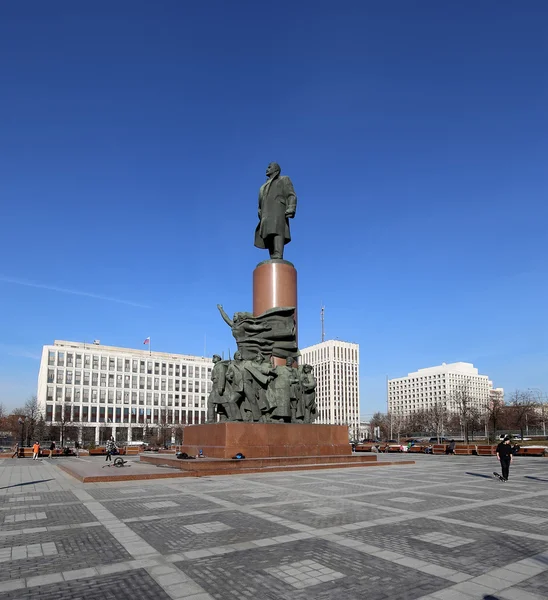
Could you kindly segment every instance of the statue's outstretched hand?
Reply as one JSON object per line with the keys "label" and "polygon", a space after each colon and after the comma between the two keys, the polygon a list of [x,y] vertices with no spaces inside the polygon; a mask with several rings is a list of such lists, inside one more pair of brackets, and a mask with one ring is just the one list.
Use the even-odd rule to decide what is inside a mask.
{"label": "statue's outstretched hand", "polygon": [[220,310],[224,309],[222,308],[224,307],[220,304],[217,304],[217,308]]}

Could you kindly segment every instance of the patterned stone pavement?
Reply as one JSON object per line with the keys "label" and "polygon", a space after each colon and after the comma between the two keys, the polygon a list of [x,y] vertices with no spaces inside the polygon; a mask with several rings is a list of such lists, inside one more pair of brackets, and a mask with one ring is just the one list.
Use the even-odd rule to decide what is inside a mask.
{"label": "patterned stone pavement", "polygon": [[0,460],[0,600],[237,600],[241,599],[292,600],[544,600],[548,597],[548,459],[523,457],[514,460],[508,484],[490,477],[497,464],[493,457],[416,456],[415,466],[395,466],[263,474],[91,484],[82,484],[59,469],[54,461]]}

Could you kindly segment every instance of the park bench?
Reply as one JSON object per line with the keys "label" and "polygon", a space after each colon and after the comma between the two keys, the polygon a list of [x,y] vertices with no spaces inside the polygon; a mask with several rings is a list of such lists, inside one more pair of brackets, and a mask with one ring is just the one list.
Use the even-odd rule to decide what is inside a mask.
{"label": "park bench", "polygon": [[517,456],[545,456],[547,453],[547,448],[538,446],[536,447],[523,446],[518,450]]}
{"label": "park bench", "polygon": [[[97,447],[99,448],[90,449],[89,451],[89,455],[92,456],[102,456],[106,455],[106,448],[104,447]],[[125,455],[126,453],[126,448],[118,448],[118,450],[117,454],[121,455]]]}
{"label": "park bench", "polygon": [[372,451],[372,447],[377,444],[369,443],[365,443],[367,444],[356,444],[354,448],[355,452],[370,452]]}
{"label": "park bench", "polygon": [[409,448],[408,452],[415,453],[424,453],[425,449],[429,446],[419,444],[415,444]]}
{"label": "park bench", "polygon": [[457,444],[455,448],[455,454],[458,455],[470,455],[475,454],[475,445],[460,444]]}

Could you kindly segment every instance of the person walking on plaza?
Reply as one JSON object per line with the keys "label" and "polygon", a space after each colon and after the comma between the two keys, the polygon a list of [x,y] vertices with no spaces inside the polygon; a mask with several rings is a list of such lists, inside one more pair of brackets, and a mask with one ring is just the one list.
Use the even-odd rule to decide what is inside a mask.
{"label": "person walking on plaza", "polygon": [[510,438],[507,435],[498,445],[496,449],[496,454],[497,458],[500,462],[503,480],[508,482],[509,475],[509,471],[510,465],[513,459],[512,447],[510,443]]}
{"label": "person walking on plaza", "polygon": [[19,458],[19,443],[16,443],[13,448],[14,451],[11,458],[15,458],[15,457]]}
{"label": "person walking on plaza", "polygon": [[33,446],[33,460],[35,460],[39,458],[40,450],[40,445],[38,441],[36,441]]}
{"label": "person walking on plaza", "polygon": [[52,441],[50,445],[50,453],[49,457],[50,459],[54,457],[53,456],[55,451],[56,446],[54,441]]}
{"label": "person walking on plaza", "polygon": [[115,452],[117,448],[113,437],[111,436],[107,442],[106,443],[106,457],[105,461],[112,461],[111,456]]}

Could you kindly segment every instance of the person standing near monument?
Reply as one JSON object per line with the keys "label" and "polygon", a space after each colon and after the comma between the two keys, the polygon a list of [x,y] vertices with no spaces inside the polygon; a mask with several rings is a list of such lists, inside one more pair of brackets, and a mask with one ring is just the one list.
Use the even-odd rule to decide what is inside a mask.
{"label": "person standing near monument", "polygon": [[281,167],[276,163],[270,163],[267,168],[266,173],[268,180],[259,190],[258,209],[259,222],[255,232],[255,246],[262,249],[269,249],[270,259],[283,259],[284,246],[291,241],[289,219],[295,217],[297,198],[291,180],[286,176],[281,176]]}
{"label": "person standing near monument", "polygon": [[39,458],[40,450],[40,445],[38,441],[36,441],[33,446],[33,460],[37,460]]}
{"label": "person standing near monument", "polygon": [[111,456],[116,450],[117,448],[113,437],[112,435],[106,443],[106,455],[105,462],[108,461],[112,461]]}
{"label": "person standing near monument", "polygon": [[510,438],[506,436],[498,445],[496,449],[496,454],[497,458],[500,462],[503,480],[508,482],[509,475],[509,471],[510,465],[513,459],[513,455],[512,448],[510,442]]}

